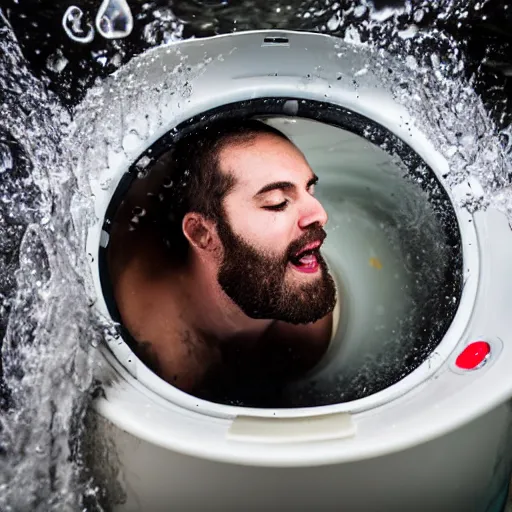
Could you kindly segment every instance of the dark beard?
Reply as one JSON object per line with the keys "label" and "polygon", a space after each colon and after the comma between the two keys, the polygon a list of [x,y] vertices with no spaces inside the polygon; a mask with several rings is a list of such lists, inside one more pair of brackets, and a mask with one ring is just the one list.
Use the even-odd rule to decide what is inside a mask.
{"label": "dark beard", "polygon": [[273,319],[293,324],[304,324],[317,321],[333,311],[336,301],[336,288],[325,261],[318,251],[316,255],[320,266],[318,278],[313,282],[292,285],[286,282],[286,273],[291,255],[295,254],[308,243],[326,238],[325,231],[318,225],[313,225],[305,235],[290,245],[287,251],[280,257],[270,256],[262,253],[247,243],[240,237],[234,233],[223,217],[217,221],[218,233],[224,249],[223,260],[218,273],[218,281],[222,289],[247,316],[257,319]]}

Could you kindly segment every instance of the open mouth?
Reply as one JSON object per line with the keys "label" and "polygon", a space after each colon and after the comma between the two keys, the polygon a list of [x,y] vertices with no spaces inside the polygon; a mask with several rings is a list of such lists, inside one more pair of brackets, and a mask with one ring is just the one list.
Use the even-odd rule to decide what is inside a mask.
{"label": "open mouth", "polygon": [[301,272],[306,273],[313,273],[318,271],[320,265],[319,262],[319,253],[321,244],[320,240],[307,245],[292,257],[290,258],[290,262],[295,269]]}

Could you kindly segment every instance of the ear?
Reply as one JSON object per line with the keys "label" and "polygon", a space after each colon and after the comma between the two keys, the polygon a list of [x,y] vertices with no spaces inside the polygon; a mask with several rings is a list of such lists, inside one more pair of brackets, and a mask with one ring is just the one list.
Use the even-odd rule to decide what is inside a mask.
{"label": "ear", "polygon": [[215,248],[214,223],[204,218],[204,216],[195,212],[189,212],[184,216],[182,224],[182,229],[185,236],[191,245],[200,250],[205,250],[210,251]]}

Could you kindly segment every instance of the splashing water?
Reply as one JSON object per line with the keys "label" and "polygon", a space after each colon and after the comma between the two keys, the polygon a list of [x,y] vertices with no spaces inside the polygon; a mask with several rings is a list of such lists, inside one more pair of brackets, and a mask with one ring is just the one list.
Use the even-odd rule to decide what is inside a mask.
{"label": "splashing water", "polygon": [[[123,142],[130,136],[150,137],[160,121],[157,92],[142,90],[135,83],[129,92],[130,101],[137,102],[141,117],[120,123],[102,93],[92,87],[84,104],[72,117],[46,86],[29,72],[10,27],[2,26],[0,44],[0,89],[3,95],[0,120],[0,260],[0,331],[3,337],[2,354],[2,411],[0,415],[0,510],[82,510],[87,497],[89,510],[99,507],[94,497],[99,492],[84,468],[82,447],[83,420],[92,395],[93,368],[100,364],[94,347],[102,341],[105,327],[95,315],[84,250],[88,219],[95,214],[88,185],[90,170],[103,167],[107,143],[123,151]],[[226,2],[183,2],[173,10],[163,6],[146,7],[146,23],[137,28],[126,1],[105,0],[98,11],[97,30],[106,38],[128,36],[134,28],[140,31],[147,47],[180,39],[257,28],[296,28],[329,32],[363,48],[369,57],[367,66],[412,114],[420,128],[449,161],[450,171],[444,178],[444,185],[450,188],[474,175],[482,185],[484,193],[466,198],[465,205],[473,210],[495,204],[512,219],[510,180],[512,173],[512,129],[508,125],[499,129],[465,74],[465,56],[454,40],[438,29],[420,28],[429,9],[427,4],[391,12],[374,11],[367,1],[345,7],[331,1],[294,7],[278,2],[245,1],[239,8]],[[71,5],[62,18],[63,31],[76,43],[90,43],[94,37],[94,27],[84,22],[82,9]],[[166,77],[163,87],[187,95],[186,76],[182,69],[161,70]],[[442,19],[459,16],[464,19],[465,8],[455,1],[443,4]],[[66,72],[72,60],[58,52],[49,64],[56,74]],[[92,134],[86,122],[92,114],[106,119],[103,132]],[[83,146],[72,147],[62,144],[71,130],[83,134]]]}
{"label": "splashing water", "polygon": [[130,34],[133,28],[133,18],[130,8],[125,0],[103,0],[96,17],[96,26],[99,33],[104,37],[108,39],[114,39],[126,37]]}
{"label": "splashing water", "polygon": [[2,237],[0,292],[2,331],[3,409],[0,415],[0,509],[4,511],[19,510],[76,510],[79,505],[79,454],[74,455],[80,443],[78,424],[82,421],[89,399],[87,394],[92,382],[92,361],[95,353],[89,349],[99,341],[97,324],[91,313],[89,294],[84,285],[84,256],[79,250],[78,233],[70,218],[70,212],[86,216],[85,202],[75,193],[75,181],[69,156],[61,148],[61,141],[68,128],[69,115],[43,85],[30,74],[10,30],[4,26],[0,51],[0,86],[3,94],[2,115],[0,121],[0,222]]}

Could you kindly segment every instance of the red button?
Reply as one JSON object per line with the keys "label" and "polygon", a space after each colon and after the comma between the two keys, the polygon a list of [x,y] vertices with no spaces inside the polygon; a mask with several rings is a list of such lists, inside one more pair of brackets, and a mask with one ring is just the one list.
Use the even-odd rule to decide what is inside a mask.
{"label": "red button", "polygon": [[483,363],[489,354],[491,349],[490,345],[486,342],[482,341],[478,341],[469,344],[458,356],[455,363],[459,368],[467,370],[475,369],[476,368]]}

